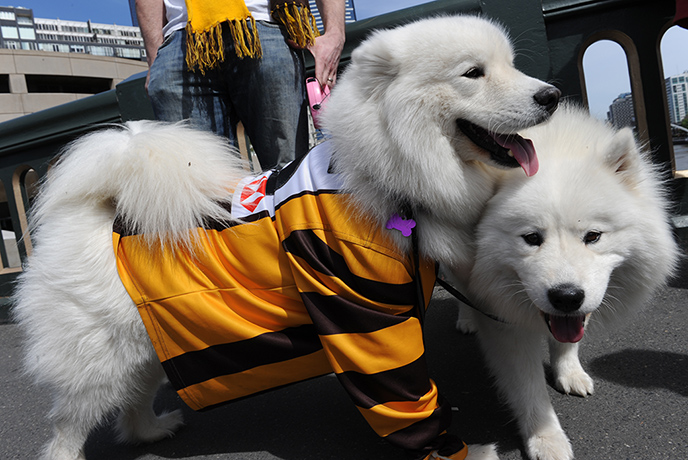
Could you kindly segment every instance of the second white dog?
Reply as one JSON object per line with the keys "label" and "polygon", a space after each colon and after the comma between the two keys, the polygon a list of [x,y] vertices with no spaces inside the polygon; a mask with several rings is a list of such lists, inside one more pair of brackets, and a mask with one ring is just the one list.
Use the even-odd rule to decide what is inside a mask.
{"label": "second white dog", "polygon": [[478,228],[477,260],[470,279],[469,292],[481,310],[502,320],[497,321],[465,307],[461,308],[459,327],[465,331],[477,326],[478,337],[488,364],[518,423],[529,457],[534,460],[569,460],[573,458],[571,445],[562,429],[548,396],[540,349],[543,341],[548,338],[556,387],[563,392],[586,396],[593,391],[593,381],[582,368],[577,355],[578,344],[587,328],[607,328],[622,322],[646,304],[654,291],[665,282],[676,266],[679,251],[673,237],[662,182],[656,168],[636,143],[631,129],[615,130],[580,109],[563,106],[547,124],[526,131],[540,152],[541,172],[527,180],[510,173],[490,202]]}

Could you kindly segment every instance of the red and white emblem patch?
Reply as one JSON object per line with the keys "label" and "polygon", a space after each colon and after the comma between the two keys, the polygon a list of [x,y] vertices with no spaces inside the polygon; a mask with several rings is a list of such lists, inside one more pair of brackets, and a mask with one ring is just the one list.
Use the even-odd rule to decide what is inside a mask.
{"label": "red and white emblem patch", "polygon": [[240,197],[240,204],[250,212],[253,212],[257,207],[261,200],[265,197],[267,177],[263,176],[246,185],[242,191]]}

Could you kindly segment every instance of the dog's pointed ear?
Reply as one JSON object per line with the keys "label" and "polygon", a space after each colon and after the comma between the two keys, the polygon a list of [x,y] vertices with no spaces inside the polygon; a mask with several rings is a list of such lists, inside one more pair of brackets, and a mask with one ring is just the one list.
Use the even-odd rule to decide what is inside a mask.
{"label": "dog's pointed ear", "polygon": [[399,65],[388,40],[380,39],[379,34],[368,39],[364,42],[352,52],[351,64],[356,69],[359,80],[363,88],[367,90],[369,94],[374,93],[378,89],[388,85],[393,78],[399,73]]}
{"label": "dog's pointed ear", "polygon": [[623,128],[615,134],[607,151],[608,153],[605,158],[606,165],[627,184],[632,187],[636,185],[640,179],[639,174],[642,168],[642,154],[634,136],[633,131],[629,128]]}

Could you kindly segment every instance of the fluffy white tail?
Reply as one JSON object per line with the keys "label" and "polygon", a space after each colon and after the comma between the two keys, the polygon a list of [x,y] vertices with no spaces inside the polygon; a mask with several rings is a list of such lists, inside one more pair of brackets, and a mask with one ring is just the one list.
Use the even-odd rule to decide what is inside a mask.
{"label": "fluffy white tail", "polygon": [[70,209],[89,207],[111,207],[134,232],[148,234],[150,242],[183,243],[188,237],[188,230],[200,226],[205,219],[231,221],[232,217],[224,204],[228,203],[239,179],[248,174],[243,162],[225,139],[206,132],[195,130],[183,123],[171,124],[148,121],[138,121],[86,135],[67,146],[59,161],[47,176],[32,213],[32,226],[39,226],[53,213],[68,213]]}

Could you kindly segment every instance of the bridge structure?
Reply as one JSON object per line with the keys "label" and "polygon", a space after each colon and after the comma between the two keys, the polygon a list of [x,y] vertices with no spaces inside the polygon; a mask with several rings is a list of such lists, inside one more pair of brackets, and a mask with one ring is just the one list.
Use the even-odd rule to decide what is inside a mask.
{"label": "bridge structure", "polygon": [[[619,43],[627,55],[639,137],[650,146],[654,160],[671,176],[672,196],[675,201],[677,232],[683,235],[688,209],[688,171],[674,171],[670,126],[658,44],[665,31],[671,26],[675,11],[675,0],[526,0],[515,2],[496,0],[439,0],[352,23],[347,25],[347,40],[341,61],[342,68],[348,64],[352,49],[374,29],[390,27],[416,19],[442,14],[478,14],[493,18],[504,24],[514,38],[517,51],[516,65],[527,74],[553,83],[561,89],[564,97],[586,103],[587,97],[582,61],[586,49],[598,40],[608,39]],[[21,262],[31,251],[31,241],[26,218],[37,184],[66,143],[104,124],[140,119],[153,119],[153,113],[144,88],[145,74],[140,73],[118,84],[115,89],[36,113],[0,123],[0,219],[6,244],[0,244],[0,299],[10,294],[14,279],[21,270]],[[307,64],[313,72],[312,61]]]}

